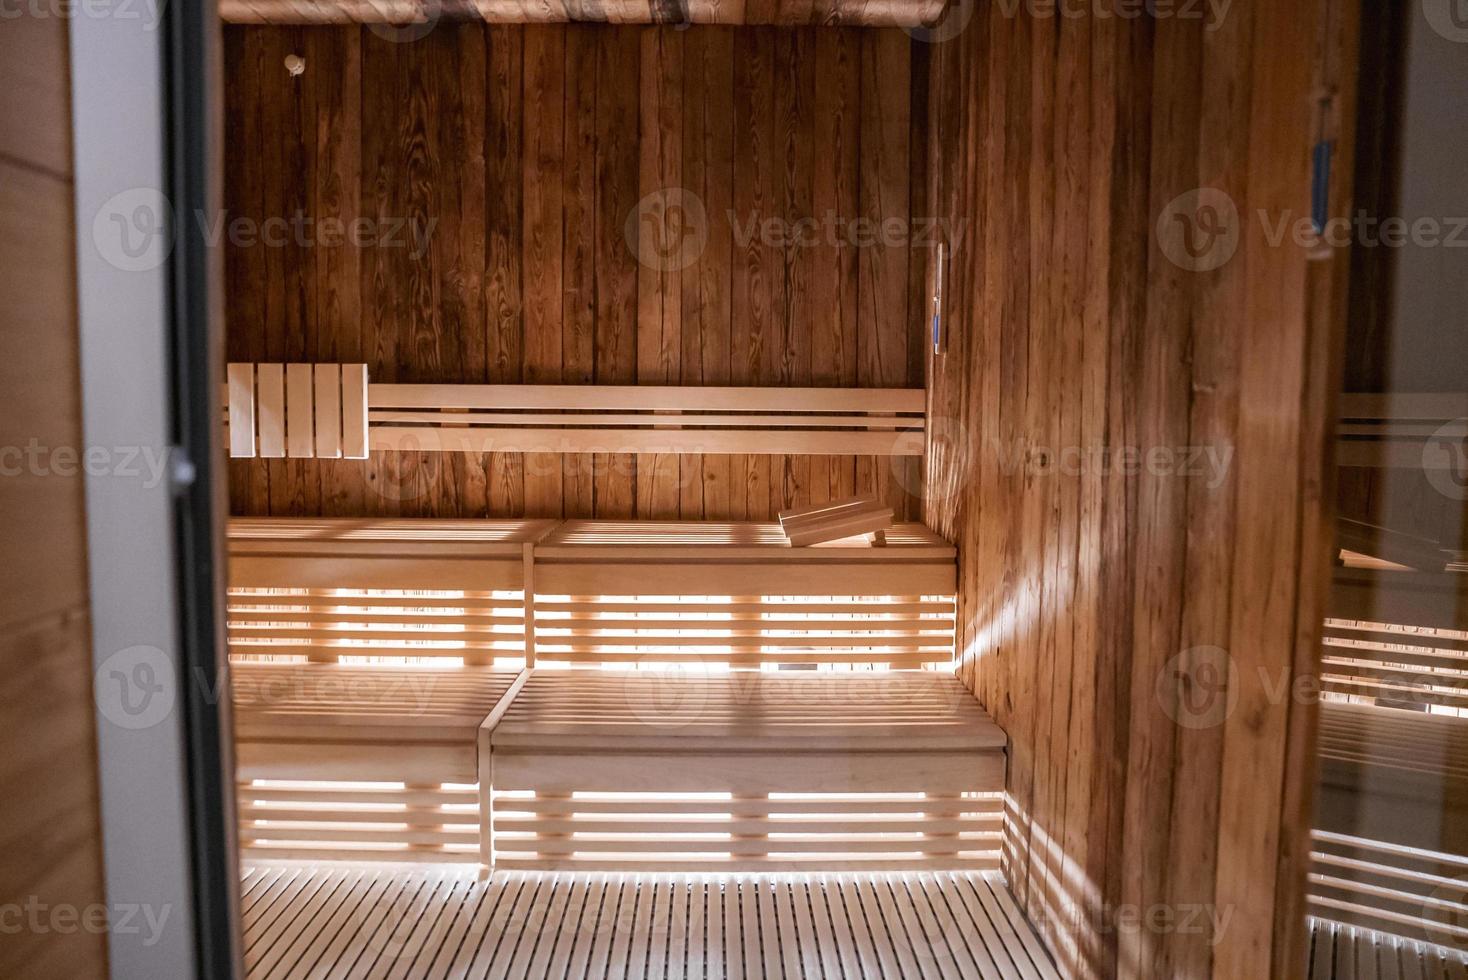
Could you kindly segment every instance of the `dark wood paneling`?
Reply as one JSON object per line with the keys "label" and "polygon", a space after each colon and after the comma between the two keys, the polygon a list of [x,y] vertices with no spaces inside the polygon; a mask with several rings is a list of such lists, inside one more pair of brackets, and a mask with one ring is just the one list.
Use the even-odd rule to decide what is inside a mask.
{"label": "dark wood paneling", "polygon": [[[395,245],[251,244],[228,238],[228,335],[231,360],[367,361],[372,379],[386,381],[892,386],[922,385],[922,242],[851,243],[863,228],[922,219],[926,81],[909,37],[900,31],[639,28],[585,25],[502,27],[445,24],[415,43],[393,43],[364,28],[226,28],[226,218],[260,224],[272,218],[371,219],[387,230],[404,223]],[[598,516],[767,519],[782,508],[863,492],[882,496],[903,518],[917,514],[918,471],[910,460],[839,457],[746,457],[450,455],[376,452],[370,461],[231,461],[231,510],[242,515]],[[658,230],[639,211],[671,190],[697,199],[708,241],[690,264],[639,262],[639,245]],[[290,77],[283,60],[293,52],[306,58],[305,74]]]}
{"label": "dark wood paneling", "polygon": [[[1085,977],[1298,977],[1305,846],[1310,801],[1312,707],[1288,696],[1292,680],[1313,673],[1329,530],[1322,518],[1326,436],[1345,257],[1309,265],[1302,250],[1270,247],[1257,220],[1240,227],[1240,249],[1218,269],[1191,272],[1170,260],[1156,220],[1180,194],[1205,186],[1227,193],[1242,216],[1308,212],[1312,92],[1324,90],[1310,59],[1324,4],[1236,3],[1217,25],[1186,18],[1009,17],[981,4],[966,30],[931,54],[931,207],[970,234],[955,244],[946,279],[947,354],[931,365],[934,439],[929,452],[925,518],[960,545],[960,673],[1009,734],[1010,829],[1005,856],[1010,882],[1070,976]],[[1232,708],[1198,725],[1181,701],[1212,680],[1197,651],[1213,646],[1228,652]],[[1125,909],[1196,920],[1200,928],[1172,928],[1121,919]],[[1220,455],[1222,471],[1178,469],[1191,446]],[[1331,70],[1354,63],[1336,49]]]}

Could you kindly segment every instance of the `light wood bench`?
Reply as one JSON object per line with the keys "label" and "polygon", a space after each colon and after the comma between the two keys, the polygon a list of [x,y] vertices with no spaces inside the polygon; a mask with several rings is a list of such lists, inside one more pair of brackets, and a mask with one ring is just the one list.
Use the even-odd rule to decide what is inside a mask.
{"label": "light wood bench", "polygon": [[1462,574],[1339,568],[1335,572],[1324,630],[1321,675],[1325,692],[1385,706],[1468,708],[1468,610],[1468,577]]}
{"label": "light wood bench", "polygon": [[525,584],[533,545],[556,521],[234,519],[228,527],[229,565],[227,636],[231,656],[297,656],[316,661],[373,658],[449,658],[470,666],[523,657],[527,640]]}
{"label": "light wood bench", "polygon": [[236,663],[231,665],[241,844],[253,857],[368,857],[393,860],[481,860],[478,778],[478,732],[485,718],[512,693],[520,671],[478,667],[449,669],[319,664]]}
{"label": "light wood bench", "polygon": [[477,781],[477,730],[519,676],[527,640],[525,587],[530,549],[553,521],[307,520],[236,519],[229,524],[229,582],[226,623],[232,675],[242,845],[254,856],[333,857],[480,861],[481,849]]}
{"label": "light wood bench", "polygon": [[[948,672],[913,670],[837,674],[802,671],[664,674],[553,669],[522,673],[539,662],[600,665],[626,663],[910,668],[953,660],[955,550],[920,525],[895,526],[880,549],[861,541],[792,548],[778,525],[612,522],[259,519],[231,522],[227,637],[233,666],[243,839],[250,851],[310,857],[371,854],[399,859],[490,859],[490,835],[479,827],[492,733],[503,728],[505,758],[539,758],[527,792],[559,793],[558,765],[591,772],[590,792],[650,792],[635,767],[664,758],[671,733],[657,709],[666,676],[676,697],[707,696],[710,714],[675,737],[681,754],[663,782],[706,823],[708,791],[740,796],[725,826],[765,828],[753,837],[779,836],[789,806],[798,829],[837,826],[779,847],[741,841],[721,852],[693,843],[699,866],[993,867],[997,860],[1003,738]],[[582,709],[592,713],[560,742],[548,734],[544,713]],[[814,787],[820,797],[786,804],[778,796]],[[619,705],[637,705],[640,728],[617,715]],[[631,863],[650,868],[667,863],[655,850]],[[504,845],[510,864],[519,835]],[[719,788],[702,789],[705,769]],[[522,703],[516,685],[533,681]],[[652,813],[639,803],[625,814]]]}
{"label": "light wood bench", "polygon": [[518,696],[485,724],[481,737],[481,786],[490,787],[493,858],[496,868],[667,870],[989,869],[998,865],[1006,738],[951,674],[931,670],[875,673],[597,671],[540,669],[533,671]]}

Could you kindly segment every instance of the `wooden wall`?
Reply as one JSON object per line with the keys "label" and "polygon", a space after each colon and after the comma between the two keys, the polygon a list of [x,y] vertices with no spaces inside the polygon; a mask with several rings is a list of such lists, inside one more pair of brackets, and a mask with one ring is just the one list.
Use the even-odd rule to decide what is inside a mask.
{"label": "wooden wall", "polygon": [[[1256,213],[1309,215],[1313,88],[1354,65],[1350,14],[1339,4],[1326,68],[1322,5],[1238,0],[1220,22],[1175,16],[1137,19],[1002,15],[1003,4],[980,3],[969,27],[932,54],[932,201],[937,213],[970,217],[978,235],[956,249],[947,279],[948,352],[932,366],[934,414],[951,434],[930,447],[927,520],[960,544],[960,673],[1010,736],[1008,874],[1021,903],[1042,928],[1067,972],[1078,977],[1297,977],[1303,974],[1303,861],[1310,809],[1314,707],[1291,686],[1313,672],[1329,533],[1323,522],[1329,394],[1335,389],[1343,257],[1309,264],[1301,248],[1271,246]],[[1226,193],[1238,210],[1216,214],[1239,238],[1238,251],[1218,267],[1193,272],[1175,214],[1199,222],[1198,202],[1168,211],[1178,196],[1204,186]],[[1350,84],[1340,86],[1337,175],[1349,173]]]}
{"label": "wooden wall", "polygon": [[[105,936],[96,930],[72,929],[104,904],[82,480],[76,468],[81,444],[67,18],[19,16],[0,30],[0,298],[5,310],[0,336],[0,648],[0,785],[0,905],[20,909],[6,912],[0,946],[0,976],[75,977],[106,975]],[[42,924],[60,909],[68,931],[31,929],[27,904],[37,905]]]}
{"label": "wooden wall", "polygon": [[[751,221],[839,218],[846,237],[854,220],[923,217],[926,48],[891,30],[616,27],[589,25],[496,26],[440,25],[422,41],[392,44],[366,28],[226,27],[226,200],[229,220],[279,217],[404,219],[432,232],[426,248],[231,244],[227,252],[228,357],[241,361],[366,361],[372,380],[408,382],[852,386],[922,386],[922,257],[909,244],[832,244],[823,230],[811,246],[748,233]],[[231,504],[235,514],[765,518],[784,507],[859,493],[879,494],[905,515],[916,514],[917,461],[840,457],[521,456],[376,453],[370,462],[231,461]],[[641,263],[624,230],[640,201],[666,188],[679,188],[703,202],[708,244],[685,269]],[[292,79],[282,65],[292,52],[306,58],[305,74]]]}

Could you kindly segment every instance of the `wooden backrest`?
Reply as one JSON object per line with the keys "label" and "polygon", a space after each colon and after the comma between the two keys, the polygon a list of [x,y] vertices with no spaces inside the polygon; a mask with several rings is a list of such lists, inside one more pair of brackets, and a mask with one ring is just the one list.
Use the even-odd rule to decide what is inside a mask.
{"label": "wooden backrest", "polygon": [[236,519],[230,522],[227,636],[231,656],[299,657],[328,661],[344,658],[461,658],[468,665],[522,656],[525,638],[525,549],[552,525],[545,521],[317,520]]}
{"label": "wooden backrest", "polygon": [[675,386],[369,384],[363,365],[231,363],[226,395],[231,457],[365,458],[369,450],[472,452],[713,454],[787,454],[917,456],[924,452],[926,395],[923,389],[701,387]]}
{"label": "wooden backrest", "polygon": [[1308,888],[1308,910],[1315,917],[1442,945],[1460,953],[1468,947],[1468,858],[1362,838],[1318,831],[1312,835],[1312,854]]}
{"label": "wooden backrest", "polygon": [[899,525],[887,534],[887,547],[872,547],[864,541],[828,546],[790,547],[778,524],[567,521],[535,547],[536,656],[539,662],[786,664],[865,664],[908,667],[952,661],[956,573],[954,549],[920,524]]}
{"label": "wooden backrest", "polygon": [[1457,469],[1456,480],[1464,480],[1463,461],[1450,451],[1451,444],[1461,445],[1468,436],[1468,393],[1414,394],[1346,394],[1341,397],[1337,450],[1337,464],[1345,467]]}
{"label": "wooden backrest", "polygon": [[956,578],[955,549],[919,524],[896,525],[881,548],[859,540],[792,548],[777,524],[576,521],[298,520],[241,519],[230,525],[229,649],[234,657],[286,656],[313,660],[456,657],[471,665],[524,656],[526,662],[606,663],[857,664],[903,668],[952,662]]}
{"label": "wooden backrest", "polygon": [[1373,702],[1406,706],[1445,706],[1468,715],[1468,625],[1462,618],[1467,609],[1460,598],[1464,587],[1464,575],[1342,569],[1337,574],[1323,636],[1321,682],[1326,694],[1369,699]]}

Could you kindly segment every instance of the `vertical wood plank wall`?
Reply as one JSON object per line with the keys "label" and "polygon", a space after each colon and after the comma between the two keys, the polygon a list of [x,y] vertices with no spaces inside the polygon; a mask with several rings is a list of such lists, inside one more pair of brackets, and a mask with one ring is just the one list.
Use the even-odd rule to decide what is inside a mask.
{"label": "vertical wood plank wall", "polygon": [[[897,30],[672,28],[593,25],[441,25],[420,41],[393,44],[365,28],[226,27],[226,159],[227,323],[229,358],[240,361],[365,361],[374,380],[399,382],[851,386],[922,386],[924,261],[919,240],[868,242],[879,222],[924,217],[926,49]],[[860,493],[881,496],[903,517],[916,517],[919,461],[844,457],[696,457],[374,453],[372,461],[232,460],[231,511],[244,515],[518,516],[767,519],[781,508]],[[699,202],[708,239],[702,250],[661,259],[653,217]],[[408,222],[391,245],[325,245],[322,219]],[[272,231],[279,246],[230,233],[300,215],[315,224]],[[753,232],[771,219],[804,225],[807,245]],[[304,75],[289,77],[283,59],[294,52],[306,60]],[[642,225],[628,242],[628,217]]]}
{"label": "vertical wood plank wall", "polygon": [[[1351,60],[1322,61],[1323,3],[1285,5],[1237,0],[1223,18],[1034,16],[1035,5],[978,4],[966,29],[931,54],[931,200],[938,215],[969,218],[970,236],[956,243],[946,277],[948,352],[932,364],[932,443],[924,517],[960,545],[960,674],[1010,736],[1008,875],[1069,974],[1081,977],[1298,977],[1303,971],[1302,861],[1311,800],[1313,707],[1290,686],[1313,671],[1328,531],[1323,525],[1326,432],[1339,326],[1328,283],[1345,258],[1309,265],[1302,248],[1270,245],[1260,216],[1308,218],[1316,78],[1347,73]],[[1217,213],[1240,237],[1237,252],[1218,268],[1193,272],[1177,222],[1161,217],[1182,193],[1213,187],[1236,202],[1237,214]],[[1349,148],[1349,131],[1338,143],[1337,174],[1349,174]],[[1215,704],[1215,713],[1192,714],[1194,703]]]}
{"label": "vertical wood plank wall", "polygon": [[[0,785],[7,787],[0,809],[0,904],[7,907],[0,945],[0,977],[105,976],[105,935],[82,927],[104,903],[86,562],[79,383],[67,18],[22,12],[0,28],[0,304],[0,596]],[[46,923],[66,927],[34,929],[28,905]]]}

